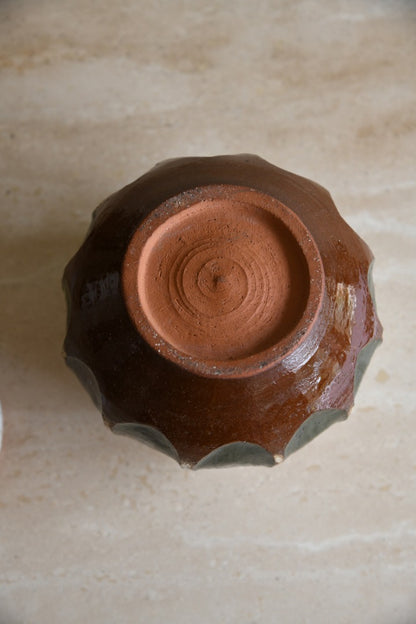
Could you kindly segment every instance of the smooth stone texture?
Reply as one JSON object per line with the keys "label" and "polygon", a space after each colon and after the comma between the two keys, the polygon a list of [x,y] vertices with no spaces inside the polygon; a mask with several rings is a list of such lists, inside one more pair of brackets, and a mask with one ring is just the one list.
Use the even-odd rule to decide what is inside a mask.
{"label": "smooth stone texture", "polygon": [[[414,152],[416,137],[416,98],[414,82],[415,14],[412,2],[381,0],[232,3],[108,3],[11,0],[0,3],[1,65],[1,286],[1,395],[5,433],[0,458],[0,623],[91,623],[195,624],[227,623],[324,622],[376,624],[413,624],[416,618],[416,524],[415,389],[416,243]],[[323,183],[348,221],[364,238],[375,254],[374,276],[379,314],[384,326],[384,343],[376,352],[357,395],[357,404],[348,421],[333,426],[276,469],[253,467],[192,472],[180,470],[172,460],[130,439],[107,432],[89,398],[61,359],[65,304],[59,285],[64,263],[77,248],[90,220],[91,207],[155,163],[170,156],[250,152]]]}

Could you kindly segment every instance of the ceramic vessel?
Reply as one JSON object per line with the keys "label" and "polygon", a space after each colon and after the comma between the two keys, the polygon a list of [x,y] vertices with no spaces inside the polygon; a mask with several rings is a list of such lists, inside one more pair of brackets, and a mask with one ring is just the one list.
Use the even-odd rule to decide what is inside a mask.
{"label": "ceramic vessel", "polygon": [[376,313],[371,277],[372,255],[368,247],[340,216],[328,192],[316,183],[276,167],[253,155],[168,160],[107,199],[94,213],[87,237],[65,270],[63,282],[68,304],[68,325],[64,348],[67,364],[73,369],[102,413],[105,422],[114,432],[131,435],[174,457],[183,466],[195,468],[235,464],[260,464],[273,466],[337,420],[345,419],[353,404],[354,396],[370,357],[381,339],[382,329]]}

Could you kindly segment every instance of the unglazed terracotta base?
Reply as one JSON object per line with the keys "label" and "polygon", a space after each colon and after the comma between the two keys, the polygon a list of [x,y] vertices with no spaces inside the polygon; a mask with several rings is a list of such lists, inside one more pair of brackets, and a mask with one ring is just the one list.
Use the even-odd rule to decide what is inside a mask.
{"label": "unglazed terracotta base", "polygon": [[149,215],[136,231],[129,245],[124,263],[123,280],[129,313],[138,330],[154,349],[179,365],[206,375],[233,377],[252,375],[268,367],[294,347],[299,337],[306,334],[321,305],[323,293],[323,270],[318,249],[298,217],[273,197],[248,188],[229,185],[210,185],[169,199]]}
{"label": "unglazed terracotta base", "polygon": [[95,213],[87,238],[66,269],[63,282],[68,298],[68,331],[65,343],[67,363],[75,371],[114,432],[131,435],[176,458],[183,466],[202,467],[247,463],[273,466],[334,422],[348,416],[360,379],[381,336],[370,280],[372,256],[367,246],[340,217],[328,193],[313,182],[282,170],[252,155],[205,158],[187,158],[164,162],[138,180],[109,198]]}

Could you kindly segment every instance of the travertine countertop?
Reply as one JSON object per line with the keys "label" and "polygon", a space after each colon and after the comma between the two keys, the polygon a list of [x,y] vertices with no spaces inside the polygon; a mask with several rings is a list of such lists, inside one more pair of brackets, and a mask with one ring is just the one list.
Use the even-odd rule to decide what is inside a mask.
{"label": "travertine countertop", "polygon": [[[193,1],[3,1],[0,6],[1,67],[1,394],[4,416],[4,438],[0,461],[0,624],[89,623],[259,624],[275,622],[393,624],[413,624],[416,620],[416,411],[415,359],[416,277],[415,159],[416,147],[416,5],[406,0]],[[181,470],[173,461],[129,439],[111,435],[74,376],[65,368],[60,354],[65,322],[64,299],[59,285],[63,267],[84,236],[93,208],[106,196],[166,157],[254,152],[278,165],[314,179],[330,190],[343,216],[368,241],[376,257],[375,278],[379,314],[385,328],[385,341],[373,359],[349,421],[334,426],[277,468],[246,468],[193,472]]]}

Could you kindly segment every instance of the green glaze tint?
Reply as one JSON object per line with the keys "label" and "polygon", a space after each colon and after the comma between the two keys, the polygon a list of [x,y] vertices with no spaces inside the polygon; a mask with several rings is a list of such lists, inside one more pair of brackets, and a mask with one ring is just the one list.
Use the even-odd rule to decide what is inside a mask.
{"label": "green glaze tint", "polygon": [[256,444],[245,442],[233,442],[216,449],[199,461],[195,468],[206,468],[229,467],[239,465],[255,465],[272,466],[276,463],[273,455],[261,446]]}
{"label": "green glaze tint", "polygon": [[293,436],[286,447],[284,454],[285,458],[301,448],[330,426],[336,422],[342,421],[347,418],[347,413],[345,410],[333,409],[328,409],[315,412],[303,423]]}
{"label": "green glaze tint", "polygon": [[142,442],[148,446],[161,452],[178,461],[178,455],[176,450],[164,434],[163,434],[155,428],[151,426],[135,423],[117,423],[112,428],[113,433],[129,436]]}

